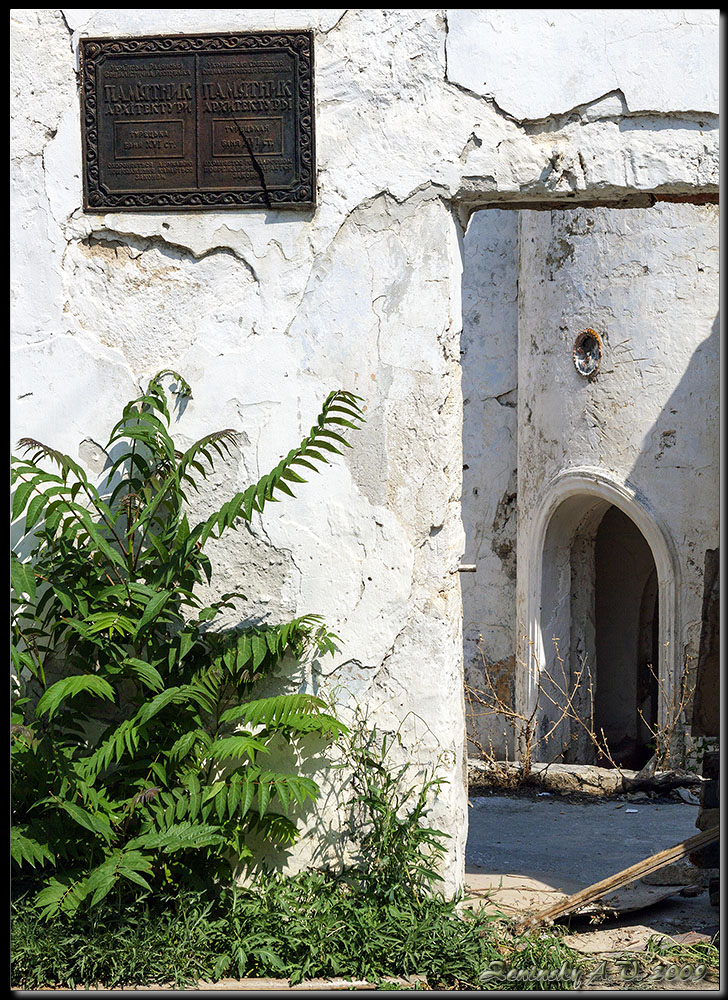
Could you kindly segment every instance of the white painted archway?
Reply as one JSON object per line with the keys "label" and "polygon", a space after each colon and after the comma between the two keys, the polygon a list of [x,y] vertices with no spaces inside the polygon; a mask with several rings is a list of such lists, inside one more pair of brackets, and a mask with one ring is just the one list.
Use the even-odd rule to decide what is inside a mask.
{"label": "white painted archway", "polygon": [[[524,680],[518,687],[516,695],[520,711],[528,715],[534,710],[540,674],[553,659],[552,636],[560,633],[568,655],[572,612],[571,559],[574,545],[586,541],[584,556],[589,559],[587,551],[603,515],[611,504],[620,509],[638,528],[652,551],[658,582],[659,650],[658,669],[661,693],[658,708],[658,725],[665,723],[675,684],[682,668],[679,656],[679,568],[670,536],[642,496],[630,485],[612,480],[597,468],[581,467],[561,472],[547,486],[529,524],[518,527],[526,533],[519,546],[518,578],[519,616],[525,627],[521,630],[519,658],[527,667]],[[550,635],[543,634],[548,622]]]}

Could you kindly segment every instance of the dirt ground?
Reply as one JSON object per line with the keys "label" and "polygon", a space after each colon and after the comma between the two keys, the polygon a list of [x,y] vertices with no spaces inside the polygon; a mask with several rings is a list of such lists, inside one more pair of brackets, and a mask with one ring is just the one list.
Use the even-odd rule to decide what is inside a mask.
{"label": "dirt ground", "polygon": [[[544,908],[655,853],[671,847],[696,833],[697,805],[674,798],[641,793],[600,799],[531,792],[510,795],[488,794],[470,798],[468,839],[466,853],[466,885],[476,904],[512,917],[520,917]],[[696,867],[686,858],[611,895],[598,910],[569,917],[565,944],[614,968],[614,958],[627,952],[646,952],[647,942],[656,934],[684,943],[709,939],[719,931],[719,909],[709,903],[708,878],[718,873]],[[658,963],[650,989],[719,989],[717,982],[667,981]],[[629,989],[613,975],[612,980],[593,989]]]}

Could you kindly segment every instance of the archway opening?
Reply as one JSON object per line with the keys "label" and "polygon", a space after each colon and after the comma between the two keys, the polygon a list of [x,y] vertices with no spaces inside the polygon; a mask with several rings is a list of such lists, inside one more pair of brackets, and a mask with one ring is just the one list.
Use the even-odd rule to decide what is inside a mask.
{"label": "archway opening", "polygon": [[650,741],[657,722],[659,634],[657,572],[652,552],[646,540],[632,520],[617,507],[611,506],[603,516],[596,532],[594,546],[594,614],[596,674],[594,716],[597,733],[604,733],[612,757],[619,766],[638,768],[644,765],[651,755]]}
{"label": "archway opening", "polygon": [[539,758],[639,769],[649,759],[660,710],[660,688],[664,680],[663,645],[668,641],[665,623],[660,620],[659,572],[653,549],[638,524],[602,491],[571,493],[553,508],[545,526],[540,562],[538,602],[535,606],[537,625],[533,638],[533,685],[526,704],[539,704],[537,734],[544,745],[539,748]]}

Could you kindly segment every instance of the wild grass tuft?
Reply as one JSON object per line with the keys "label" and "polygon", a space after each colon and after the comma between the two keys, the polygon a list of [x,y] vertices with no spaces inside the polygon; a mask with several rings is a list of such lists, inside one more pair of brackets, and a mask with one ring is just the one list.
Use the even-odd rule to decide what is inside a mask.
{"label": "wild grass tuft", "polygon": [[559,934],[513,936],[497,918],[459,909],[457,901],[432,896],[418,901],[403,899],[389,903],[362,893],[361,886],[340,876],[308,872],[292,877],[268,874],[248,888],[224,890],[215,897],[200,891],[120,910],[106,900],[95,909],[41,921],[37,911],[18,899],[12,914],[12,986],[29,990],[45,987],[92,988],[101,982],[107,988],[154,984],[188,988],[201,980],[214,981],[224,978],[271,977],[288,979],[293,984],[309,979],[340,978],[381,983],[388,977],[424,976],[428,989],[544,989],[538,982],[481,981],[482,973],[499,962],[526,973],[534,967],[558,970],[565,961],[573,966],[582,960],[562,944]]}

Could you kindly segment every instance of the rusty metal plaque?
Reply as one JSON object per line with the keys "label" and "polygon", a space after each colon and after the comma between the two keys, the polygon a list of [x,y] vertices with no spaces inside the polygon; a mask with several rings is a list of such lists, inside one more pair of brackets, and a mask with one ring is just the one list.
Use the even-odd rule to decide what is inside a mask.
{"label": "rusty metal plaque", "polygon": [[210,210],[249,208],[311,208],[315,202],[315,181],[313,33],[309,31],[288,32],[180,35],[129,38],[88,38],[80,41],[84,201],[86,212]]}

